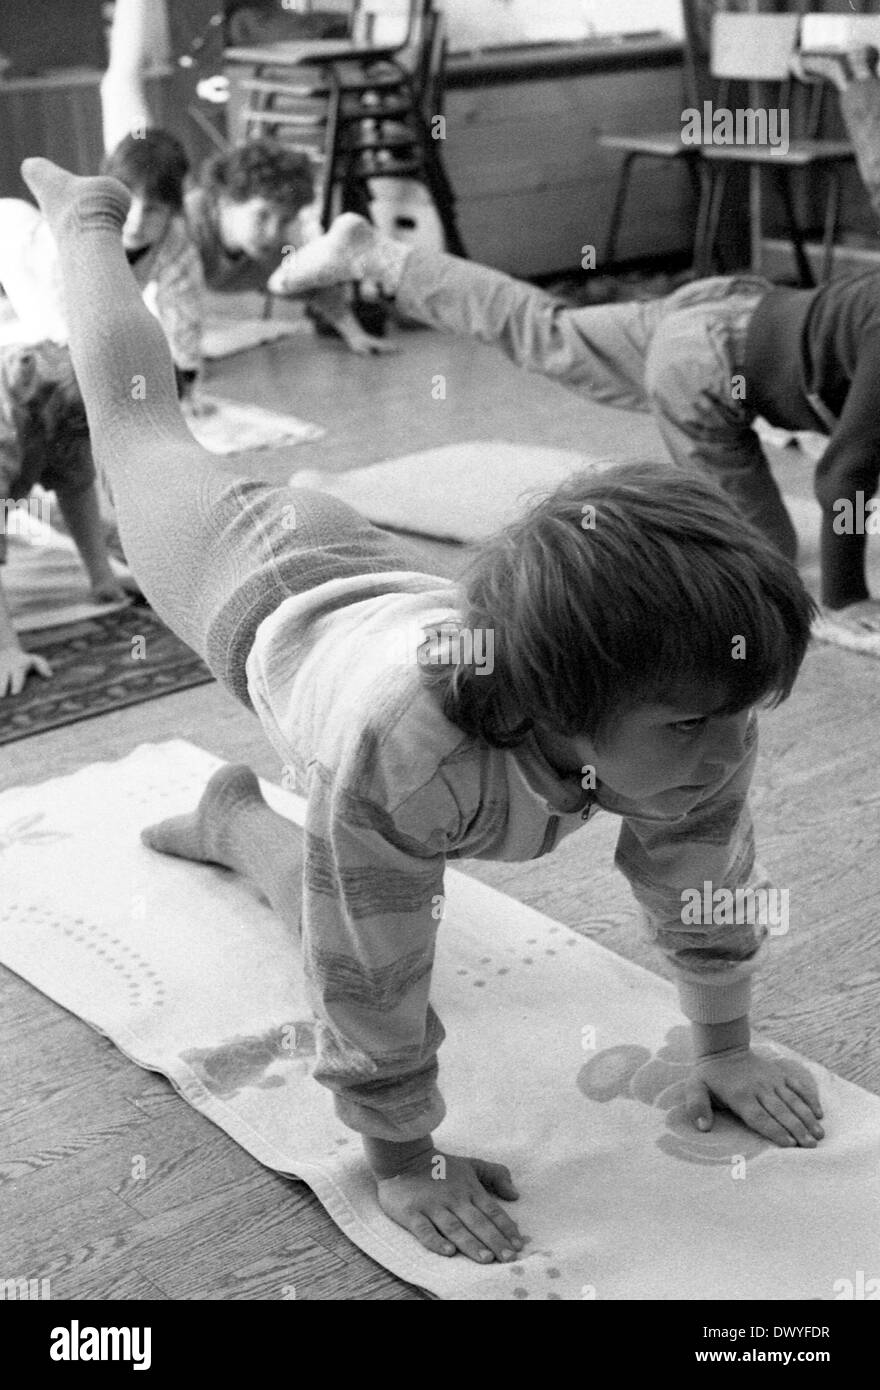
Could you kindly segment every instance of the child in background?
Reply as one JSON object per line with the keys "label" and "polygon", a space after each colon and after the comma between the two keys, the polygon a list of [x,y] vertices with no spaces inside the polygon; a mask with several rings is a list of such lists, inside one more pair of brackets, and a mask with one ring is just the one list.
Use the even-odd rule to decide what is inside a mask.
{"label": "child in background", "polygon": [[[43,159],[22,167],[59,240],[74,359],[88,409],[96,455],[112,482],[126,554],[153,607],[258,719],[307,801],[305,834],[267,805],[249,768],[223,768],[212,779],[196,811],[148,829],[145,841],[158,851],[225,866],[250,878],[299,940],[317,1022],[315,1078],[332,1091],[341,1120],[361,1134],[382,1209],[431,1251],[485,1262],[514,1260],[524,1238],[499,1201],[517,1197],[509,1170],[486,1159],[447,1155],[439,1169],[432,1131],[444,1117],[436,1057],[444,1035],[429,994],[446,858],[530,859],[544,854],[603,809],[622,817],[617,858],[678,981],[682,1008],[693,1024],[694,1066],[687,1088],[687,1113],[700,1129],[712,1126],[712,1097],[778,1145],[814,1147],[823,1136],[818,1092],[786,1063],[751,1051],[748,989],[767,927],[753,911],[723,925],[694,922],[682,907],[709,884],[735,892],[757,884],[748,794],[757,748],[755,706],[787,697],[807,648],[813,607],[792,565],[751,528],[712,484],[682,469],[638,463],[574,478],[484,547],[463,586],[422,573],[407,546],[328,495],[224,477],[186,429],[173,391],[165,342],[135,292],[118,240],[128,197],[112,180],[78,180]],[[492,670],[482,668],[460,643],[458,660],[431,661],[431,644],[482,630],[495,634]],[[135,401],[128,388],[132,372],[145,374],[148,390]]]}
{"label": "child in background", "polygon": [[102,171],[120,180],[129,190],[133,198],[122,230],[123,248],[146,305],[162,324],[172,357],[179,396],[183,401],[191,398],[201,369],[201,345],[203,318],[204,277],[199,251],[193,243],[184,220],[184,184],[189,165],[182,145],[171,135],[153,127],[139,134],[126,136],[103,161]]}
{"label": "child in background", "polygon": [[[0,281],[20,322],[19,343],[0,348],[0,564],[6,561],[5,528],[17,502],[25,501],[35,484],[56,492],[59,509],[84,562],[94,602],[116,602],[138,589],[131,581],[117,579],[110,566],[85,416],[66,342],[68,336],[54,238],[37,209],[20,200],[0,200]],[[121,232],[125,255],[145,303],[161,324],[171,351],[179,397],[189,401],[200,370],[203,281],[199,257],[188,236],[182,216],[183,184],[188,165],[180,143],[161,130],[148,130],[141,139],[128,135],[103,165],[130,189],[131,205]],[[20,692],[30,671],[49,677],[52,671],[45,659],[22,649],[0,586],[0,697]]]}
{"label": "child in background", "polygon": [[[149,309],[160,321],[169,343],[180,396],[188,397],[200,372],[204,282],[199,255],[188,234],[183,215],[184,181],[189,167],[182,146],[174,137],[156,128],[125,137],[101,166],[130,190],[132,201],[122,232],[122,241],[131,270]],[[50,231],[36,209],[21,200],[3,198],[0,202],[0,283],[21,324],[21,341],[66,343],[68,334],[57,264],[57,251]]]}
{"label": "child in background", "polygon": [[[50,341],[35,344],[0,347],[0,567],[6,563],[7,529],[16,515],[15,504],[26,501],[35,483],[56,493],[58,504],[88,574],[93,602],[108,603],[124,599],[127,589],[114,575],[108,559],[84,409],[67,348]],[[20,693],[30,671],[49,678],[52,669],[44,658],[21,647],[0,582],[0,698]]]}
{"label": "child in background", "polygon": [[[269,278],[287,252],[321,235],[315,207],[312,166],[308,156],[264,137],[211,157],[204,165],[198,186],[187,192],[186,211],[190,232],[201,254],[207,287],[220,292],[265,291]],[[308,306],[314,318],[332,327],[357,355],[396,351],[393,345],[366,332],[359,323],[341,287],[333,287],[310,294]]]}
{"label": "child in background", "polygon": [[441,253],[409,248],[350,212],[339,217],[326,235],[285,260],[269,284],[274,292],[299,294],[316,287],[365,278],[380,284],[406,316],[498,346],[518,365],[554,378],[592,400],[625,409],[651,411],[674,462],[709,474],[726,489],[746,517],[792,560],[797,554],[796,532],[753,426],[758,415],[782,429],[822,431],[831,437],[815,474],[815,491],[823,512],[820,539],[822,600],[831,622],[860,636],[880,634],[880,600],[870,597],[866,577],[866,529],[853,524],[875,493],[880,475],[880,411],[876,408],[880,368],[880,272],[841,278],[812,290],[778,287],[752,274],[694,281],[661,300],[574,309],[535,287],[490,268]]}

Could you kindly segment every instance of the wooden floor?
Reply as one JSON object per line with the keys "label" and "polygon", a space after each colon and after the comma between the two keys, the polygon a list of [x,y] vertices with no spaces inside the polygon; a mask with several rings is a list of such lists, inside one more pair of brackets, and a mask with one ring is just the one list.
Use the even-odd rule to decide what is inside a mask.
{"label": "wooden floor", "polygon": [[[164,1078],[140,1070],[104,1039],[9,972],[0,968],[0,1277],[49,1278],[55,1299],[417,1299],[421,1297],[369,1260],[340,1233],[305,1186],[270,1173],[178,1097]],[[875,873],[880,810],[876,755],[880,691],[880,664],[828,647],[812,651],[792,700],[766,717],[754,799],[760,851],[777,884],[791,891],[792,931],[773,940],[756,998],[754,1021],[768,1035],[880,1094],[880,881]],[[488,349],[423,333],[406,333],[400,359],[357,361],[332,341],[299,338],[221,365],[212,383],[227,394],[290,410],[329,427],[323,441],[265,456],[260,475],[279,482],[296,466],[344,468],[456,440],[493,437],[587,449],[596,447],[591,407],[546,382],[517,373]],[[0,789],[58,776],[92,761],[119,757],[142,742],[184,737],[227,759],[248,761],[260,775],[275,777],[278,763],[255,721],[216,687],[204,687],[13,744],[3,750]],[[629,891],[610,866],[616,825],[609,816],[547,858],[522,864],[464,866],[481,878],[651,969],[658,960],[639,935]],[[425,543],[426,569],[455,575],[466,556],[459,548]],[[587,916],[582,897],[585,876],[608,905],[601,918]],[[809,469],[790,459],[785,486],[809,491]],[[432,400],[432,378],[447,376],[446,401]],[[139,1156],[146,1160],[147,1179],[132,1176]]]}

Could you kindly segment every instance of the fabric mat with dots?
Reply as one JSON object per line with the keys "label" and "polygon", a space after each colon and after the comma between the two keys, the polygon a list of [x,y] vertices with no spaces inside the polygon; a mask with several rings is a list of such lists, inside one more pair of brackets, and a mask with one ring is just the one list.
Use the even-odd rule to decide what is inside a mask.
{"label": "fabric mat with dots", "polygon": [[[0,795],[0,844],[5,892],[0,914],[0,961],[115,1042],[135,1063],[166,1075],[182,1097],[267,1166],[307,1182],[349,1238],[393,1273],[443,1299],[540,1300],[699,1299],[834,1299],[880,1271],[880,1099],[809,1062],[822,1087],[827,1137],[817,1150],[779,1150],[724,1115],[707,1135],[690,1128],[682,1109],[688,1037],[670,984],[459,871],[447,871],[447,909],[439,930],[432,999],[448,1031],[441,1053],[441,1082],[449,1113],[436,1138],[448,1151],[481,1155],[509,1164],[523,1195],[512,1209],[530,1241],[517,1264],[485,1266],[429,1254],[380,1212],[357,1138],[336,1120],[329,1093],[311,1079],[315,1035],[294,939],[256,894],[228,871],[156,855],[138,840],[143,825],[192,808],[218,760],[187,742],[141,745],[127,757]],[[263,790],[277,810],[301,823],[303,802],[268,784]],[[584,828],[584,895],[590,901],[589,828]]]}

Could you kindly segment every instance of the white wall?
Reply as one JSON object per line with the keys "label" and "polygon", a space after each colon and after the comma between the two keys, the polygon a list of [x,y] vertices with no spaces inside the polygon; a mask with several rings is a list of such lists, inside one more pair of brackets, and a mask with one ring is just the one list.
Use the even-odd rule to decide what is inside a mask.
{"label": "white wall", "polygon": [[681,38],[683,27],[680,0],[443,0],[452,51],[509,44],[547,41],[582,40],[591,36],[660,29]]}

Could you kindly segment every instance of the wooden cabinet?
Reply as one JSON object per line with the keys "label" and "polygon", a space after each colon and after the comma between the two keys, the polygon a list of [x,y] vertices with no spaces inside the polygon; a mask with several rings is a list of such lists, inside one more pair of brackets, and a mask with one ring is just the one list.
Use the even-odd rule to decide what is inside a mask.
{"label": "wooden cabinet", "polygon": [[[474,81],[474,61],[451,60],[445,104],[446,136],[442,151],[456,194],[460,226],[469,254],[475,259],[523,276],[547,274],[580,265],[583,245],[594,245],[601,254],[620,166],[620,155],[599,148],[597,135],[679,129],[684,99],[680,49],[667,44],[653,62],[635,54],[631,65],[591,67],[588,54],[579,68],[552,72],[547,62],[563,64],[562,55],[544,62],[539,76],[524,69],[524,54],[516,71],[495,70]],[[658,160],[637,162],[619,244],[619,258],[689,251],[693,241],[695,206],[687,171]]]}

